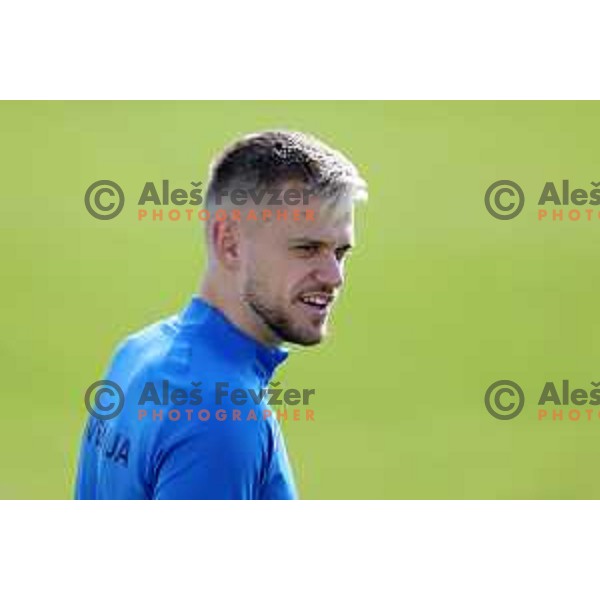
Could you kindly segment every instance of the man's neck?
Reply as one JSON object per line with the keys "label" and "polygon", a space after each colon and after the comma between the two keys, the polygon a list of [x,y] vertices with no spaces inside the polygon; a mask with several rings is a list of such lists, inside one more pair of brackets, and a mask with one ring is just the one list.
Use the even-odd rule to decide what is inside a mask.
{"label": "man's neck", "polygon": [[239,295],[230,293],[234,286],[219,285],[219,281],[207,274],[200,285],[199,296],[210,305],[219,310],[238,328],[248,335],[264,345],[271,347],[279,346],[281,341],[252,309],[243,300]]}

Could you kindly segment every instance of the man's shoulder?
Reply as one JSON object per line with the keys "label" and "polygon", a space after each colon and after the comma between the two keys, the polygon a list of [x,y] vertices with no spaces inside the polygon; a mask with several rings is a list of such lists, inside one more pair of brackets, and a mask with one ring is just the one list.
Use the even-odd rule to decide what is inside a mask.
{"label": "man's shoulder", "polygon": [[128,371],[144,369],[151,370],[155,367],[159,366],[170,351],[177,334],[177,316],[172,316],[151,324],[150,324],[135,332],[131,333],[119,342],[113,353],[110,365],[110,371]]}
{"label": "man's shoulder", "polygon": [[143,377],[149,380],[157,380],[168,379],[185,387],[185,380],[190,384],[201,379],[216,380],[236,380],[238,375],[222,350],[221,341],[206,334],[201,327],[190,328],[185,326],[178,314],[149,325],[129,335],[118,344],[112,356],[109,371],[116,379],[122,378],[129,381]]}
{"label": "man's shoulder", "polygon": [[177,332],[178,328],[178,316],[174,315],[145,326],[141,329],[127,335],[117,346],[116,353],[125,352],[129,350],[137,350],[145,348],[152,344],[158,344],[166,342],[173,338]]}

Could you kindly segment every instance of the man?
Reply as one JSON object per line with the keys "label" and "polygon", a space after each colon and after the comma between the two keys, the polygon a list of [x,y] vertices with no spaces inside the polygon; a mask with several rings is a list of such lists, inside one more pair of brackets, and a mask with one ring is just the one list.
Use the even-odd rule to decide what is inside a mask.
{"label": "man", "polygon": [[[319,343],[325,335],[330,309],[343,284],[344,262],[353,243],[353,204],[365,196],[366,188],[355,167],[345,157],[311,136],[296,132],[270,131],[246,136],[226,149],[211,166],[206,205],[210,215],[206,231],[208,266],[198,294],[180,314],[153,325],[127,338],[118,348],[106,377],[109,383],[122,392],[124,402],[113,418],[90,416],[82,442],[75,496],[80,499],[293,499],[297,495],[279,425],[258,393],[267,386],[277,366],[288,356],[282,342],[308,346]],[[260,402],[234,402],[233,389],[246,390]],[[97,405],[107,408],[106,398],[97,398]]]}

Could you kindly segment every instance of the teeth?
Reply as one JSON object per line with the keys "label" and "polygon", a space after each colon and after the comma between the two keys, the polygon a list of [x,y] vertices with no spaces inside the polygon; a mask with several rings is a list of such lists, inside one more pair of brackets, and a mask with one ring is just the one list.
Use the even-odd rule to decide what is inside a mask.
{"label": "teeth", "polygon": [[319,307],[325,307],[329,302],[329,297],[322,294],[318,294],[306,294],[301,297],[301,300],[305,303],[312,305],[315,305]]}

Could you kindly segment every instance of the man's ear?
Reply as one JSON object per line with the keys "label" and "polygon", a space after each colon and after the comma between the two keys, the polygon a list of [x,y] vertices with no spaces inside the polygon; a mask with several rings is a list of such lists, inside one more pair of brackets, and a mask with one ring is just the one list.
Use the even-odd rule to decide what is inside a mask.
{"label": "man's ear", "polygon": [[210,237],[214,254],[218,261],[227,269],[234,270],[239,266],[241,250],[241,229],[239,223],[229,218],[222,220],[214,219],[210,227]]}

